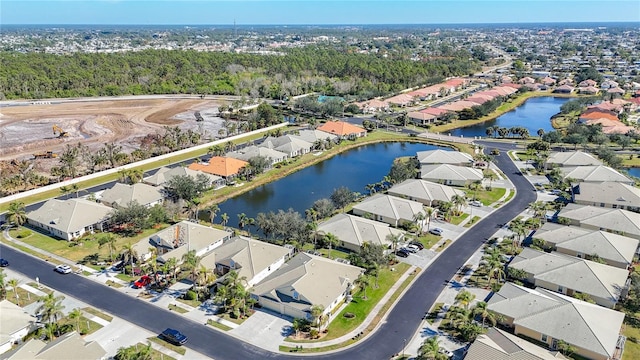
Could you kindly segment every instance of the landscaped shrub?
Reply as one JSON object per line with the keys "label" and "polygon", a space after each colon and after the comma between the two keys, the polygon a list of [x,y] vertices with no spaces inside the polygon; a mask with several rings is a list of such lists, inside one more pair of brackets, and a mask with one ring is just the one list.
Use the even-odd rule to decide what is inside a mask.
{"label": "landscaped shrub", "polygon": [[319,334],[318,330],[314,328],[310,330],[309,334],[312,339],[314,339],[318,338]]}
{"label": "landscaped shrub", "polygon": [[355,318],[355,314],[350,312],[347,312],[342,315],[346,318],[352,319],[350,318]]}
{"label": "landscaped shrub", "polygon": [[183,297],[184,297],[185,300],[196,300],[197,298],[197,293],[194,291],[190,290],[186,292]]}
{"label": "landscaped shrub", "polygon": [[31,235],[31,231],[27,229],[23,229],[19,231],[16,236],[18,238],[25,238]]}

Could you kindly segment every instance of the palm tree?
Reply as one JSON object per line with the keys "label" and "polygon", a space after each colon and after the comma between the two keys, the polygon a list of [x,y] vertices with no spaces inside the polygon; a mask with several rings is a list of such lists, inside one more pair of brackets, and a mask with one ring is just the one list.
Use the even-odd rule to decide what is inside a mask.
{"label": "palm tree", "polygon": [[224,228],[225,227],[229,220],[229,217],[227,213],[223,213],[221,216],[221,224]]}
{"label": "palm tree", "polygon": [[69,187],[67,186],[63,186],[59,188],[62,195],[63,196],[64,196],[71,192],[73,190]]}
{"label": "palm tree", "polygon": [[190,250],[182,256],[182,262],[181,269],[183,268],[187,269],[191,271],[191,277],[192,281],[196,282],[196,275],[198,267],[200,264],[201,257],[197,256],[195,250]]}
{"label": "palm tree", "polygon": [[79,197],[79,193],[80,189],[78,184],[77,183],[73,183],[72,185],[71,183],[71,189],[75,194],[75,198],[77,198]]}
{"label": "palm tree", "polygon": [[122,253],[124,257],[127,257],[131,267],[131,274],[133,275],[134,271],[133,267],[134,263],[134,258],[137,258],[137,254],[132,244],[128,243],[122,246]]}
{"label": "palm tree", "polygon": [[[177,259],[173,257],[170,257],[165,263],[165,265],[168,271],[170,269],[171,279],[176,276],[177,263]],[[169,275],[169,271],[165,272]]]}
{"label": "palm tree", "polygon": [[495,172],[488,170],[489,171],[485,171],[483,175],[483,178],[489,180],[488,190],[492,188],[492,182],[497,179],[497,174],[496,176]]}
{"label": "palm tree", "polygon": [[446,359],[446,355],[439,352],[440,350],[439,340],[436,335],[432,337],[428,338],[423,342],[418,351],[418,355],[417,360],[442,360]]}
{"label": "palm tree", "polygon": [[456,214],[458,214],[462,213],[462,209],[467,203],[466,199],[464,196],[455,194],[457,195],[452,195],[451,201],[456,208]]}
{"label": "palm tree", "polygon": [[19,307],[20,305],[18,291],[19,280],[14,278],[15,279],[10,279],[7,283],[7,285],[11,287],[14,293],[14,296],[16,300],[16,303]]}
{"label": "palm tree", "polygon": [[370,286],[370,281],[369,276],[365,275],[366,274],[361,274],[355,281],[354,283],[359,287],[362,289],[363,293],[362,299],[365,300],[367,299],[366,290],[367,287]]}
{"label": "palm tree", "polygon": [[310,309],[310,313],[312,317],[312,322],[316,327],[321,328],[322,324],[322,320],[325,309],[323,305],[312,305]]}
{"label": "palm tree", "polygon": [[423,228],[424,224],[425,217],[425,213],[421,212],[417,212],[413,217],[413,221],[417,223],[418,224],[420,233],[422,233]]}
{"label": "palm tree", "polygon": [[6,297],[6,281],[5,283],[6,276],[3,270],[1,268],[0,271],[0,300],[4,300]]}
{"label": "palm tree", "polygon": [[40,299],[37,301],[43,303],[36,309],[36,313],[41,317],[41,321],[45,322],[49,324],[50,334],[50,340],[53,336],[53,331],[55,324],[63,315],[62,310],[64,307],[61,303],[64,297],[60,296],[55,296],[53,292],[40,298]]}
{"label": "palm tree", "polygon": [[331,233],[326,233],[328,234],[325,234],[324,240],[328,245],[329,247],[328,258],[331,259],[332,251],[333,247],[338,245],[339,244],[339,240],[335,235]]}
{"label": "palm tree", "polygon": [[7,212],[6,218],[8,222],[14,226],[20,226],[26,222],[27,217],[24,204],[23,202],[11,202],[8,207]]}
{"label": "palm tree", "polygon": [[237,215],[238,217],[238,226],[241,231],[244,227],[247,219],[247,217],[245,213],[241,213]]}
{"label": "palm tree", "polygon": [[488,306],[486,302],[482,301],[476,304],[472,311],[474,315],[480,316],[482,319],[482,327],[485,327],[485,323],[488,321],[491,325],[491,326],[495,326],[497,321],[496,314],[488,310]]}
{"label": "palm tree", "polygon": [[473,191],[473,199],[471,199],[475,201],[476,199],[477,190],[478,190],[481,188],[482,184],[481,180],[477,180],[468,185],[469,189]]}
{"label": "palm tree", "polygon": [[432,207],[427,207],[426,210],[426,219],[428,220],[427,225],[427,231],[431,230],[430,229],[430,224],[432,219],[435,212],[435,209]]}
{"label": "palm tree", "polygon": [[214,220],[218,211],[220,210],[217,204],[213,204],[208,207],[205,210],[209,212],[209,218],[212,225],[214,224]]}
{"label": "palm tree", "polygon": [[392,245],[392,251],[395,252],[397,248],[397,246],[400,241],[400,235],[398,234],[391,233],[386,236],[386,240],[390,242]]}
{"label": "palm tree", "polygon": [[80,320],[83,314],[80,308],[76,308],[68,314],[69,319],[76,319],[76,330],[79,334],[80,332],[80,324],[79,326]]}
{"label": "palm tree", "polygon": [[470,292],[466,290],[462,290],[457,294],[455,298],[456,304],[458,304],[462,305],[467,311],[469,308],[470,303],[474,300],[476,296]]}
{"label": "palm tree", "polygon": [[99,249],[103,247],[103,246],[107,246],[110,256],[110,261],[113,262],[114,260],[113,255],[116,249],[116,236],[111,233],[103,233],[99,239],[98,238]]}

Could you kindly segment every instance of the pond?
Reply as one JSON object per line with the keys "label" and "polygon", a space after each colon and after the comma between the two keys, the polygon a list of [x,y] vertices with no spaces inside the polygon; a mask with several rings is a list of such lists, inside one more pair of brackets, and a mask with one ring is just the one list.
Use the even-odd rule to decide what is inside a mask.
{"label": "pond", "polygon": [[263,212],[292,209],[304,215],[305,210],[311,207],[316,200],[323,198],[329,198],[334,189],[345,186],[355,192],[366,193],[365,185],[380,181],[389,171],[393,161],[396,157],[415,156],[418,151],[434,150],[441,147],[424,144],[404,142],[394,142],[392,143],[381,143],[362,146],[342,153],[268,184],[264,185],[219,204],[220,210],[215,222],[219,222],[220,214],[227,213],[229,217],[228,226],[237,227],[238,221],[237,214],[244,213],[251,218],[255,218],[258,213]]}
{"label": "pond", "polygon": [[629,173],[629,175],[640,178],[640,167],[632,167],[625,170]]}
{"label": "pond", "polygon": [[570,100],[569,98],[545,97],[536,97],[527,100],[523,104],[512,111],[506,113],[491,121],[463,128],[456,129],[451,131],[451,135],[455,136],[474,137],[486,137],[486,128],[490,126],[498,126],[508,128],[516,126],[521,126],[527,128],[532,136],[536,136],[538,129],[542,129],[546,132],[554,130],[550,120],[552,116],[560,112],[560,107],[566,102]]}

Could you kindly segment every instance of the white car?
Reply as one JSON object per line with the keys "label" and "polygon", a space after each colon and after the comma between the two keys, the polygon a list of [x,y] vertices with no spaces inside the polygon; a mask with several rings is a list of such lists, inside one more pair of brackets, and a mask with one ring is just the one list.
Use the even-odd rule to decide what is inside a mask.
{"label": "white car", "polygon": [[448,350],[444,348],[439,348],[438,352],[445,355],[449,358],[453,358],[454,354],[454,353],[449,350]]}
{"label": "white car", "polygon": [[469,202],[469,205],[476,207],[481,207],[483,206],[482,202],[481,202],[477,200],[474,200]]}
{"label": "white car", "polygon": [[68,274],[72,272],[72,270],[70,266],[66,265],[57,265],[54,270],[59,273],[62,274]]}
{"label": "white car", "polygon": [[429,231],[429,233],[436,235],[441,236],[443,232],[443,230],[439,228],[431,228]]}
{"label": "white car", "polygon": [[421,250],[420,249],[418,246],[411,244],[410,244],[405,247],[405,248],[412,253],[415,253]]}

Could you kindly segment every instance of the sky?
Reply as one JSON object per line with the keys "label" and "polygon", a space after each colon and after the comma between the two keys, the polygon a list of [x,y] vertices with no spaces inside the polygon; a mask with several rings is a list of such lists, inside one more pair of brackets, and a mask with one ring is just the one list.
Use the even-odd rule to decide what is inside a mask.
{"label": "sky", "polygon": [[473,0],[402,0],[398,1],[380,0],[344,0],[340,1],[296,0],[85,0],[0,0],[0,24],[83,24],[190,25],[231,25],[235,22],[239,25],[360,24],[441,24],[502,23],[577,22],[640,22],[640,0],[499,0],[495,1]]}

